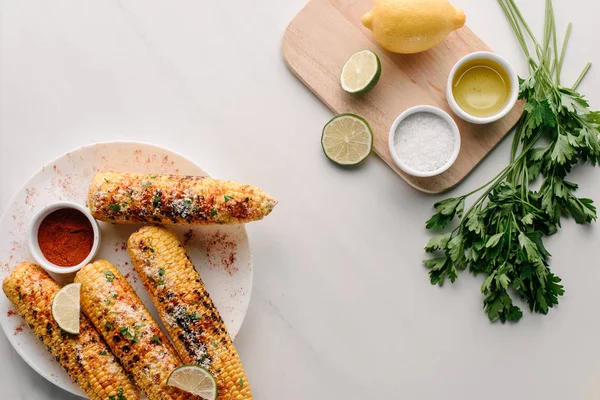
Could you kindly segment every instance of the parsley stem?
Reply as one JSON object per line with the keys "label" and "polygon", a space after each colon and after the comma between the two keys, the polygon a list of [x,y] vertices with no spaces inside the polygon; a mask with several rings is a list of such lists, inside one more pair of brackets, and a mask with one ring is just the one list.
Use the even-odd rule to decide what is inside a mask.
{"label": "parsley stem", "polygon": [[569,22],[565,35],[560,55],[560,58],[558,62],[557,69],[557,84],[560,85],[560,77],[568,44],[570,39],[572,28],[572,24],[573,23]]}
{"label": "parsley stem", "polygon": [[512,12],[508,8],[503,0],[499,0],[499,3],[511,25],[513,30],[517,37],[517,39],[528,59],[530,59],[529,50],[525,41],[523,33]]}
{"label": "parsley stem", "polygon": [[559,58],[557,38],[556,30],[555,15],[552,2],[553,1],[549,0],[549,8],[551,13],[552,19],[552,41],[554,54],[552,66],[552,71],[555,73],[556,85],[560,79],[560,74],[558,68],[558,58]]}
{"label": "parsley stem", "polygon": [[572,90],[577,90],[578,87],[584,78],[587,74],[592,65],[592,63],[590,62],[588,62],[579,76],[572,88]]}
{"label": "parsley stem", "polygon": [[466,222],[471,212],[483,201],[487,198],[492,191],[496,188],[498,184],[502,182],[518,163],[526,156],[528,152],[541,136],[541,131],[521,152],[519,156],[504,169],[493,179],[489,182],[480,188],[479,188],[463,197],[467,197],[479,191],[488,186],[490,186],[473,204],[465,214],[459,226],[461,228]]}
{"label": "parsley stem", "polygon": [[531,29],[525,20],[519,9],[514,1],[515,0],[507,0],[509,6],[513,8],[512,9],[514,13],[518,18],[520,23],[522,24],[529,35],[535,46],[539,48],[540,46],[535,37]]}

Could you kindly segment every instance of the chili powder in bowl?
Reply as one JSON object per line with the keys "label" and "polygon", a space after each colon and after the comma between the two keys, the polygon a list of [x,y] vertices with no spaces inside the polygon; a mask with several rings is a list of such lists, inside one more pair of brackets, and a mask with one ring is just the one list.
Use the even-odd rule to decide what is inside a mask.
{"label": "chili powder in bowl", "polygon": [[28,235],[28,245],[31,253],[36,262],[49,272],[61,275],[72,274],[92,261],[98,250],[100,240],[98,224],[86,208],[78,204],[70,202],[58,202],[47,206],[35,214],[30,224]]}

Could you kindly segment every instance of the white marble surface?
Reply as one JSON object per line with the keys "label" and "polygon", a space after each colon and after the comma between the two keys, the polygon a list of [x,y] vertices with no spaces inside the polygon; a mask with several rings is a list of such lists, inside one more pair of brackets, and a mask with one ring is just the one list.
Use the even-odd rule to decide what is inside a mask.
{"label": "white marble surface", "polygon": [[[258,400],[401,398],[406,399],[592,399],[600,394],[600,322],[594,312],[600,301],[600,273],[595,246],[600,238],[599,227],[581,228],[568,220],[559,234],[546,242],[553,255],[552,266],[563,279],[568,293],[547,317],[527,313],[518,325],[490,324],[481,309],[480,280],[464,274],[454,286],[432,287],[420,262],[427,237],[423,225],[436,198],[416,193],[374,156],[358,170],[340,170],[326,161],[319,143],[320,130],[332,114],[290,74],[280,56],[280,42],[285,26],[301,8],[305,0],[162,1],[158,0],[91,1],[87,0],[0,0],[0,211],[5,208],[12,194],[42,164],[70,149],[96,141],[134,139],[166,146],[194,159],[214,175],[254,183],[273,193],[281,202],[267,220],[248,226],[254,253],[255,286],[247,319],[236,342]],[[597,44],[600,3],[592,0],[555,1],[561,31],[572,20],[575,27],[565,69],[566,81],[574,79],[586,61],[600,62]],[[0,333],[0,387],[2,399],[75,399],[35,374],[12,349],[4,335]],[[523,58],[498,6],[494,0],[454,0],[467,11],[470,27],[523,71]],[[506,161],[509,144],[507,140],[456,190],[461,192],[487,181]],[[600,200],[599,172],[586,168],[575,171],[573,179],[582,184],[581,193]],[[596,108],[600,108],[600,69],[593,69],[581,88]],[[541,29],[542,0],[519,1],[535,29]]]}

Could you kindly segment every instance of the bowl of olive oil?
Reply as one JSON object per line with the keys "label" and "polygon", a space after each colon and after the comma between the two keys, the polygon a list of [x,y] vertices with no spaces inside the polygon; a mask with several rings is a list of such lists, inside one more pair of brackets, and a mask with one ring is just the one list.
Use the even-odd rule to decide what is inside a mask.
{"label": "bowl of olive oil", "polygon": [[450,73],[447,86],[447,100],[453,111],[461,118],[469,122],[477,124],[486,124],[497,121],[506,115],[515,106],[518,96],[518,77],[509,63],[499,55],[489,52],[476,52],[467,55],[457,62]]}

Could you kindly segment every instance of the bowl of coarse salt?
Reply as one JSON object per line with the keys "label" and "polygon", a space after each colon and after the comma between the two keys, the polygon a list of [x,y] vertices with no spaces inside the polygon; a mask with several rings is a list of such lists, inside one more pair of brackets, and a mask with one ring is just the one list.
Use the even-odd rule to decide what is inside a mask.
{"label": "bowl of coarse salt", "polygon": [[394,161],[401,170],[413,176],[420,177],[430,177],[438,175],[448,170],[457,159],[460,149],[461,140],[458,127],[450,115],[441,109],[433,106],[422,105],[413,107],[401,113],[392,125],[389,136],[389,150]]}

